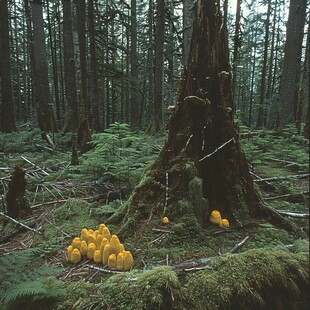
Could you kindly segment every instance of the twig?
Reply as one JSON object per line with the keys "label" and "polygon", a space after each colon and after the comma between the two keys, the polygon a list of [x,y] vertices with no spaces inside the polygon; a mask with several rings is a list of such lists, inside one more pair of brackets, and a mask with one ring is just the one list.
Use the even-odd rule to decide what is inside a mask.
{"label": "twig", "polygon": [[208,154],[199,160],[199,162],[200,162],[206,159],[207,158],[211,157],[213,155],[221,149],[228,144],[233,141],[235,141],[234,137],[232,138],[231,139],[227,141],[223,144],[217,148],[212,152]]}
{"label": "twig", "polygon": [[284,180],[294,178],[305,178],[309,177],[309,174],[301,174],[297,175],[294,175],[284,176],[268,178],[255,180],[253,181],[258,183],[260,182],[273,181],[280,180]]}
{"label": "twig", "polygon": [[8,219],[13,222],[29,230],[40,234],[42,232],[39,232],[39,231],[28,226],[18,221],[2,212],[0,212],[0,216],[1,215],[7,219]]}
{"label": "twig", "polygon": [[210,266],[201,266],[203,267],[198,267],[188,268],[182,269],[186,272],[199,271],[199,270],[212,269]]}
{"label": "twig", "polygon": [[190,142],[193,137],[193,134],[191,134],[185,146],[185,150],[186,149]]}
{"label": "twig", "polygon": [[153,228],[152,231],[159,232],[167,233],[171,233],[171,231],[161,229]]}
{"label": "twig", "polygon": [[48,202],[45,202],[31,206],[29,207],[31,208],[35,208],[43,206],[52,204],[59,203],[67,202],[69,200],[67,199],[64,199],[60,200],[56,200]]}
{"label": "twig", "polygon": [[[286,194],[282,195],[269,197],[264,197],[264,200],[274,200],[283,198],[287,198],[291,196],[295,196],[295,198],[297,194],[293,195],[294,194]],[[302,192],[297,195],[305,195],[309,194],[309,191],[304,191],[306,192]]]}
{"label": "twig", "polygon": [[298,165],[298,163],[289,161],[283,160],[272,158],[268,158],[268,160],[279,162],[289,164],[293,164]]}
{"label": "twig", "polygon": [[121,274],[124,272],[114,270],[106,269],[107,268],[91,265],[87,265],[85,266],[91,269],[94,269],[95,270],[104,272],[112,274]]}
{"label": "twig", "polygon": [[23,156],[21,156],[21,158],[30,164],[34,167],[40,170],[44,175],[48,176],[50,174],[48,173],[44,170],[45,169],[39,167],[35,164],[33,163],[29,160]]}
{"label": "twig", "polygon": [[228,252],[232,254],[236,252],[245,245],[245,244],[249,238],[249,236],[246,237],[240,242],[236,244],[233,248],[228,251]]}

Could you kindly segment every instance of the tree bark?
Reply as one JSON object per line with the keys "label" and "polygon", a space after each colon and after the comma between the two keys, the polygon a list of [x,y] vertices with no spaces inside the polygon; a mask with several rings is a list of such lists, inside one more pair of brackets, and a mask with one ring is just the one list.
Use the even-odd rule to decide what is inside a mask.
{"label": "tree bark", "polygon": [[283,64],[281,85],[279,99],[279,127],[277,128],[279,131],[283,130],[286,125],[296,122],[296,114],[298,107],[297,103],[298,101],[298,90],[300,86],[301,54],[302,49],[303,33],[305,22],[307,0],[290,0],[290,6],[287,27],[287,31],[284,57]]}
{"label": "tree bark", "polygon": [[8,0],[1,0],[0,3],[0,55],[1,53],[0,62],[0,69],[1,91],[2,100],[1,121],[1,132],[12,132],[17,130],[16,125],[13,99],[11,79],[11,71],[10,48],[10,43],[8,21]]}
{"label": "tree bark", "polygon": [[32,32],[33,30],[34,60],[33,66],[35,93],[35,100],[37,104],[37,111],[39,127],[43,132],[50,132],[56,130],[53,108],[51,101],[48,73],[48,66],[45,39],[44,25],[42,5],[41,1],[37,0],[31,1],[31,8],[33,27]]}
{"label": "tree bark", "polygon": [[71,0],[62,0],[63,6],[63,37],[64,59],[64,71],[65,93],[67,104],[66,118],[64,127],[63,131],[77,131],[79,124],[79,114],[77,93],[76,78],[75,58],[74,53],[74,49],[72,27],[71,4]]}

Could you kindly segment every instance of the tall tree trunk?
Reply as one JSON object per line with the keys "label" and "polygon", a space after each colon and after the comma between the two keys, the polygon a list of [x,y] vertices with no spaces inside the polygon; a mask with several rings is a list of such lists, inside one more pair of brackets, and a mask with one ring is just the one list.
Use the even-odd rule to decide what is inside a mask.
{"label": "tall tree trunk", "polygon": [[296,121],[296,114],[298,107],[298,90],[300,86],[301,54],[302,49],[303,33],[305,22],[307,0],[291,0],[290,4],[286,38],[285,51],[283,63],[282,76],[279,100],[279,128],[276,128],[280,131],[287,125]]}
{"label": "tall tree trunk", "polygon": [[90,62],[90,67],[91,75],[90,79],[91,101],[92,113],[91,111],[92,128],[98,132],[101,131],[99,112],[99,96],[98,81],[96,48],[94,20],[94,0],[88,0],[88,22],[89,40]]}
{"label": "tall tree trunk", "polygon": [[1,132],[12,132],[17,130],[16,126],[14,109],[12,89],[11,78],[11,70],[10,51],[8,19],[8,0],[1,0],[0,3],[0,55],[1,53],[0,62],[0,68],[1,90],[2,103],[1,120]]}
{"label": "tall tree trunk", "polygon": [[63,6],[63,29],[64,65],[64,70],[65,92],[67,104],[67,111],[64,129],[65,132],[70,130],[77,131],[79,124],[79,114],[77,93],[75,61],[74,48],[72,27],[71,4],[71,0],[62,0]]}
{"label": "tall tree trunk", "polygon": [[241,7],[241,0],[237,0],[236,13],[235,24],[234,43],[233,58],[232,69],[232,73],[233,77],[232,86],[233,93],[235,96],[236,92],[237,70],[238,62],[238,53],[240,42],[240,27]]}
{"label": "tall tree trunk", "polygon": [[195,6],[194,1],[190,0],[183,0],[183,52],[182,63],[184,67],[187,67],[189,58],[191,40],[193,28],[193,24],[195,16]]}
{"label": "tall tree trunk", "polygon": [[[57,53],[56,44],[57,44],[53,37],[52,25],[51,22],[49,5],[47,5],[47,12],[48,24],[49,40],[51,52],[52,59],[53,79],[54,92],[56,109],[56,113],[57,125],[59,125],[61,121],[61,109],[60,105],[59,88],[58,70]],[[54,33],[55,31],[55,26],[54,28]]]}
{"label": "tall tree trunk", "polygon": [[85,0],[74,0],[76,8],[76,16],[78,36],[79,48],[79,62],[80,68],[81,86],[79,100],[80,100],[81,114],[80,112],[81,119],[89,119],[90,113],[90,109],[88,100],[87,83],[87,77],[86,54],[86,31],[85,27],[86,21],[86,7]]}
{"label": "tall tree trunk", "polygon": [[257,122],[256,126],[259,127],[263,127],[265,123],[266,115],[267,112],[265,108],[265,92],[266,86],[267,64],[267,60],[269,44],[269,29],[271,10],[271,0],[268,0],[267,17],[266,16],[265,27],[265,39],[264,46],[263,65],[261,75],[260,99],[259,106]]}
{"label": "tall tree trunk", "polygon": [[153,133],[158,131],[161,127],[163,119],[162,111],[163,105],[163,87],[164,65],[164,49],[165,27],[165,0],[157,0],[157,11],[155,31],[155,58],[154,81],[154,116],[153,127],[151,131]]}
{"label": "tall tree trunk", "polygon": [[140,102],[138,94],[139,85],[138,68],[138,64],[137,41],[137,14],[136,0],[131,0],[131,46],[130,50],[131,68],[131,128],[135,129],[139,128],[139,102]]}
{"label": "tall tree trunk", "polygon": [[34,75],[35,97],[37,105],[37,111],[39,127],[42,131],[46,132],[55,131],[56,129],[54,118],[53,109],[50,93],[48,73],[48,67],[46,47],[45,41],[44,22],[43,17],[42,2],[39,0],[33,0],[31,3],[31,8],[33,27],[34,62],[33,64],[34,68]]}

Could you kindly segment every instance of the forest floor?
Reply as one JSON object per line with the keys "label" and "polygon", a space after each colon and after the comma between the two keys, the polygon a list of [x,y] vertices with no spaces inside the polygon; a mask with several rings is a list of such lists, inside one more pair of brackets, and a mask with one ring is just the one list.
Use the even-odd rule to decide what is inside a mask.
{"label": "forest floor", "polygon": [[[244,241],[237,250],[246,255],[260,255],[262,250],[267,256],[276,253],[309,253],[309,239],[298,239],[290,233],[272,225],[267,221],[253,221],[241,229],[232,228],[225,230],[211,226],[200,232],[173,222],[164,225],[160,216],[150,216],[146,229],[136,232],[122,241],[126,249],[131,251],[134,257],[134,268],[131,272],[119,273],[86,260],[74,265],[67,261],[66,250],[73,238],[79,235],[82,228],[96,229],[120,208],[149,165],[157,156],[165,139],[165,135],[151,137],[131,132],[125,124],[114,124],[106,133],[93,135],[94,148],[79,157],[79,165],[71,165],[71,147],[72,135],[56,134],[52,137],[55,144],[54,148],[43,141],[38,130],[21,130],[17,133],[0,135],[0,190],[4,213],[5,196],[15,165],[26,170],[27,197],[32,214],[18,223],[9,221],[0,215],[0,300],[7,309],[17,309],[19,303],[29,301],[29,309],[37,309],[44,305],[45,309],[147,309],[157,305],[159,309],[172,309],[180,306],[184,308],[199,307],[199,298],[193,298],[196,293],[190,290],[195,287],[194,276],[185,276],[210,267],[198,263],[204,259],[225,257],[239,242]],[[309,235],[309,177],[308,144],[289,127],[280,137],[271,131],[262,130],[241,141],[254,181],[258,186],[266,203],[293,221]],[[120,226],[108,225],[112,234],[117,234]],[[245,267],[243,259],[234,254],[239,265]],[[184,293],[184,287],[191,293],[185,302],[182,296],[190,293]],[[177,268],[185,262],[189,263],[187,268]],[[209,309],[217,309],[215,304],[209,304]],[[223,265],[213,265],[213,271]],[[141,270],[146,271],[147,277],[142,275]],[[275,256],[270,257],[271,261],[276,260]]]}

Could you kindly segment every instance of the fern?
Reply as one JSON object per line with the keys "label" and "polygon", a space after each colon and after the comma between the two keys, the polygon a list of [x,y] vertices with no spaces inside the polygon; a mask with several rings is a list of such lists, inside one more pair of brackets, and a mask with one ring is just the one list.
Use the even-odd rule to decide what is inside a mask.
{"label": "fern", "polygon": [[0,303],[6,306],[18,302],[26,297],[30,297],[31,300],[57,298],[64,295],[64,291],[61,287],[61,282],[55,279],[55,281],[47,277],[59,273],[62,269],[58,267],[52,267],[42,266],[43,260],[40,258],[41,250],[37,248],[24,249],[26,250],[15,251],[0,257]]}

